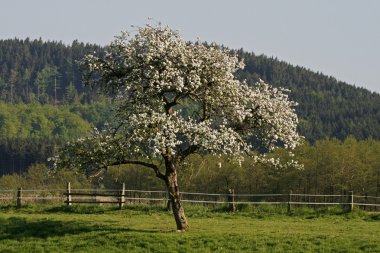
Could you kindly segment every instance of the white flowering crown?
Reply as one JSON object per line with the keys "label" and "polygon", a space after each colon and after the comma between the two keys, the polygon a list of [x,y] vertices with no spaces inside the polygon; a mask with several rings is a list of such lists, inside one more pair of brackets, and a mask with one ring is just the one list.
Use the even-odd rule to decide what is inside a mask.
{"label": "white flowering crown", "polygon": [[114,97],[116,116],[112,126],[102,131],[95,130],[93,135],[68,145],[58,159],[61,163],[98,168],[138,159],[145,161],[150,158],[159,159],[169,158],[179,162],[192,153],[204,153],[237,155],[239,158],[243,152],[250,153],[255,147],[250,143],[259,143],[271,151],[278,146],[292,149],[299,144],[300,138],[296,130],[298,120],[294,110],[295,103],[289,100],[286,90],[273,88],[262,81],[249,85],[236,79],[234,73],[245,66],[236,56],[227,50],[216,46],[184,41],[177,32],[163,26],[147,25],[139,28],[133,33],[124,33],[108,46],[106,55],[102,58],[91,55],[86,56],[81,64],[84,70],[86,84],[97,87]]}

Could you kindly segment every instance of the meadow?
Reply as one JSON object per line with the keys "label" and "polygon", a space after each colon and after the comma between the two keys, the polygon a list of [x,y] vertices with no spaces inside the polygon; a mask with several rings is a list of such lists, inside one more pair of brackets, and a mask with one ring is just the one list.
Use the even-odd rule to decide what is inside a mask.
{"label": "meadow", "polygon": [[351,213],[346,213],[339,208],[315,210],[306,208],[296,209],[290,214],[286,214],[286,208],[270,207],[242,208],[236,213],[229,213],[222,209],[216,209],[192,206],[186,206],[187,215],[191,226],[187,232],[179,233],[175,231],[175,224],[171,213],[160,207],[138,206],[128,206],[123,210],[118,210],[112,206],[56,206],[39,205],[28,206],[18,209],[12,206],[0,206],[0,252],[162,252],[380,252],[380,213],[367,213],[357,209]]}

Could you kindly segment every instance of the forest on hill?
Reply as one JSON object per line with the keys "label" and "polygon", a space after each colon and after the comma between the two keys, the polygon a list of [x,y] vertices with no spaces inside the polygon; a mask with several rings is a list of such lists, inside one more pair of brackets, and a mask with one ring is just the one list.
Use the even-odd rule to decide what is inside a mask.
{"label": "forest on hill", "polygon": [[[83,86],[81,78],[81,70],[76,62],[89,53],[103,55],[106,48],[91,44],[86,44],[76,41],[69,45],[53,41],[9,39],[0,41],[0,174],[24,173],[30,165],[37,163],[45,163],[47,158],[61,145],[89,132],[92,127],[101,127],[109,118],[112,113],[109,106],[112,102],[101,96],[94,90]],[[263,55],[258,55],[240,50],[235,50],[239,57],[244,60],[246,67],[237,73],[237,78],[247,80],[247,83],[253,83],[260,78],[275,86],[289,89],[291,98],[299,103],[296,109],[300,119],[299,132],[307,139],[303,150],[310,155],[306,158],[298,157],[308,166],[303,178],[296,179],[293,171],[281,173],[271,174],[262,179],[260,189],[271,190],[269,184],[285,187],[283,181],[277,183],[277,179],[285,179],[290,176],[299,183],[296,187],[311,191],[335,189],[334,182],[329,186],[323,185],[329,180],[322,175],[329,175],[322,165],[317,165],[312,159],[317,159],[312,152],[322,152],[321,146],[328,149],[334,147],[349,157],[351,155],[362,156],[357,147],[362,147],[370,153],[371,167],[365,166],[363,174],[371,183],[371,192],[379,192],[379,161],[374,157],[379,157],[378,140],[380,140],[380,94],[374,93],[362,88],[355,87],[331,77]],[[341,171],[349,170],[353,166],[358,168],[366,164],[359,158],[351,165],[345,164],[343,160],[338,160],[343,163]],[[349,189],[341,173],[334,170],[334,177],[339,175],[339,189]],[[236,182],[236,186],[254,187],[254,182],[247,183],[243,179],[249,177],[241,173],[243,182]],[[202,186],[202,176],[196,184]],[[359,183],[352,183],[355,187],[359,189]],[[204,190],[216,191],[219,187]],[[112,175],[109,175],[108,180],[113,182]],[[329,154],[323,152],[329,160]],[[258,168],[254,173],[261,173]],[[210,179],[220,178],[216,175]],[[261,174],[254,177],[265,177]],[[317,172],[317,168],[325,174]],[[314,177],[319,178],[315,183]],[[355,150],[348,149],[355,146]],[[194,186],[186,185],[190,189]]]}
{"label": "forest on hill", "polygon": [[39,103],[44,104],[48,103],[53,104],[71,103],[79,101],[84,102],[89,102],[94,96],[90,89],[85,88],[82,84],[81,79],[81,73],[77,61],[81,59],[87,54],[96,52],[100,54],[105,50],[96,45],[80,43],[76,40],[69,46],[59,42],[43,42],[41,39],[37,40],[28,40],[10,39],[8,40],[0,40],[0,97],[4,102],[11,103]]}
{"label": "forest on hill", "polygon": [[[308,140],[312,142],[320,139],[333,137],[342,140],[351,135],[360,140],[369,138],[380,139],[380,94],[376,93],[338,81],[334,78],[298,66],[294,66],[277,59],[251,53],[240,50],[235,51],[244,60],[246,67],[237,74],[238,78],[247,80],[247,83],[253,83],[260,78],[275,86],[283,87],[291,90],[290,97],[300,104],[296,109],[300,119],[299,131]],[[97,45],[81,43],[75,40],[71,45],[66,45],[60,42],[45,42],[41,40],[30,40],[11,39],[7,40],[0,40],[0,97],[3,102],[16,104],[22,103],[60,104],[85,103],[100,99],[95,91],[83,86],[81,79],[81,72],[77,63],[85,54],[94,53],[100,55],[104,54],[104,48]]]}
{"label": "forest on hill", "polygon": [[380,94],[339,81],[332,77],[317,73],[302,67],[294,66],[274,58],[270,58],[263,55],[256,56],[254,53],[248,53],[241,50],[236,51],[244,61],[246,65],[245,70],[238,72],[239,78],[244,79],[251,83],[260,78],[274,86],[287,88],[291,91],[290,97],[300,105],[295,109],[300,119],[300,124],[299,128],[300,132],[307,140],[312,142],[327,138],[336,138],[343,141],[347,136],[351,135],[360,141],[371,137],[375,139],[380,139]]}

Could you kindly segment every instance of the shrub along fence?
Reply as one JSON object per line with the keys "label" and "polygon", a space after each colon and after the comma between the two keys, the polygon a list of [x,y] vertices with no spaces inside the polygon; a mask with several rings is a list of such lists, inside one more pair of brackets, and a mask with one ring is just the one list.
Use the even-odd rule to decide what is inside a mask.
{"label": "shrub along fence", "polygon": [[[181,198],[183,203],[195,204],[215,207],[222,206],[226,207],[231,211],[235,211],[238,206],[249,205],[282,205],[287,206],[289,212],[296,207],[303,206],[314,207],[341,206],[351,211],[355,208],[359,208],[370,211],[380,211],[380,196],[354,195],[353,191],[347,194],[335,195],[302,194],[292,192],[281,194],[236,194],[232,188],[224,194],[212,193],[203,193],[181,192]],[[20,208],[25,204],[30,204],[34,203],[43,204],[65,204],[69,205],[76,204],[117,204],[121,209],[126,204],[135,204],[162,205],[167,206],[168,196],[166,191],[131,190],[125,189],[125,184],[119,189],[72,189],[69,182],[66,189],[45,190],[37,189],[24,189],[20,188],[16,190],[0,190],[0,204],[15,204]]]}

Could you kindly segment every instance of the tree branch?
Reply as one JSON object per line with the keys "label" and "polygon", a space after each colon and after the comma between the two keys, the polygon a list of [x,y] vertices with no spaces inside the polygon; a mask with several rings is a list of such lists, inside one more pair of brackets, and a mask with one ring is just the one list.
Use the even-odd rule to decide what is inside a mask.
{"label": "tree branch", "polygon": [[169,101],[167,97],[166,98],[165,93],[170,92],[175,92],[175,90],[171,91],[172,90],[166,91],[168,90],[161,92],[161,95],[165,104],[165,109],[167,113],[170,113],[172,107],[178,104],[179,100],[183,95],[184,94],[176,94],[172,101]]}
{"label": "tree branch", "polygon": [[192,145],[190,146],[186,149],[182,151],[181,152],[179,160],[179,162],[183,162],[188,156],[194,153],[195,153],[195,152],[198,148],[198,146],[196,145]]}
{"label": "tree branch", "polygon": [[163,174],[159,171],[159,167],[156,165],[152,163],[145,162],[136,160],[123,160],[121,161],[117,161],[113,163],[108,165],[108,166],[112,166],[126,164],[132,164],[144,166],[149,168],[153,169],[157,177],[163,180],[165,180],[164,174]]}

